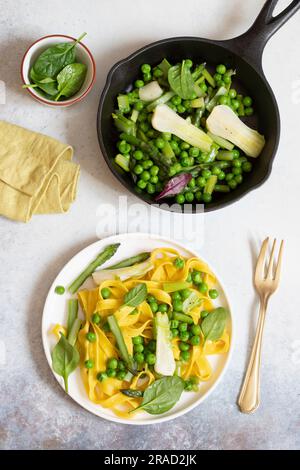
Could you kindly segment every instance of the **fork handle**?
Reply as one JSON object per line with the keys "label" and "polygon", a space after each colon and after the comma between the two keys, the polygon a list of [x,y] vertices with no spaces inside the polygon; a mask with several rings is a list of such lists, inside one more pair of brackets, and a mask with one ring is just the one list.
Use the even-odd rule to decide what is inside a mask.
{"label": "fork handle", "polygon": [[265,317],[268,300],[267,298],[261,298],[260,303],[260,308],[258,324],[254,342],[247,370],[238,401],[238,405],[243,413],[252,413],[257,409],[260,403],[260,373],[261,353],[263,332],[265,320]]}

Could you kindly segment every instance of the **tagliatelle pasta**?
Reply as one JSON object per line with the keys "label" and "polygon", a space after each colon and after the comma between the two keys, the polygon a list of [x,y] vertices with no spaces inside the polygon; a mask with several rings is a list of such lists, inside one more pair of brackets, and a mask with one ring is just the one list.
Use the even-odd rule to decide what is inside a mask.
{"label": "tagliatelle pasta", "polygon": [[[223,354],[228,351],[230,343],[229,332],[225,329],[218,340],[212,340],[200,331],[202,311],[208,316],[214,307],[209,291],[214,285],[216,281],[214,274],[204,262],[197,258],[182,259],[176,250],[169,248],[159,248],[152,251],[150,258],[153,268],[142,276],[125,280],[113,279],[105,280],[97,287],[91,290],[81,290],[78,294],[78,299],[84,315],[84,321],[78,334],[77,345],[80,355],[80,367],[82,379],[89,399],[94,403],[109,409],[122,418],[132,418],[135,414],[134,410],[141,405],[142,398],[138,396],[129,396],[121,391],[125,389],[142,393],[160,377],[156,369],[154,350],[149,348],[156,338],[156,327],[155,318],[157,310],[168,314],[172,335],[171,346],[177,374],[188,383],[196,384],[209,380],[213,372],[207,356],[214,354]],[[128,354],[135,361],[137,368],[134,376],[129,366],[124,363],[118,342],[109,327],[107,321],[112,314],[119,328]],[[147,297],[133,307],[124,297],[142,284],[146,285]],[[176,320],[176,310],[183,301],[177,299],[181,296],[188,298],[192,296],[194,303],[188,312],[177,312],[179,318],[186,318],[188,322]],[[188,288],[174,292],[167,292],[164,288],[164,283],[188,284]],[[112,359],[127,371],[120,374],[108,370],[108,363],[113,364]],[[201,283],[195,284],[195,273],[199,273],[202,279]],[[54,331],[57,335],[62,331],[60,326],[56,325]],[[136,361],[143,357],[144,361],[140,363]],[[94,315],[98,315],[96,323]],[[193,334],[197,329],[198,335]]]}

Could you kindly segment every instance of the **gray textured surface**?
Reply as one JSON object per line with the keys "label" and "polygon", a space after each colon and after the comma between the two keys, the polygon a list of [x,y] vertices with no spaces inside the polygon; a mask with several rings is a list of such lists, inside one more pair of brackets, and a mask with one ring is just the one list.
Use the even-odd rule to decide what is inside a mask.
{"label": "gray textured surface", "polygon": [[[95,117],[98,97],[108,69],[114,62],[147,42],[168,36],[189,34],[217,38],[226,38],[239,34],[249,26],[263,2],[259,0],[248,2],[240,0],[189,1],[186,9],[180,0],[131,0],[130,12],[126,10],[128,3],[121,0],[60,1],[40,2],[30,0],[17,2],[2,0],[0,24],[0,78],[7,84],[7,104],[0,106],[0,118],[52,135],[74,145],[76,158],[83,168],[77,202],[67,215],[36,217],[27,226],[0,219],[0,383],[1,397],[0,420],[0,447],[7,449],[23,448],[70,449],[106,448],[111,449],[300,449],[300,376],[299,259],[299,238],[300,234],[298,200],[300,162],[298,153],[299,127],[299,62],[298,47],[299,15],[291,20],[271,41],[264,54],[264,69],[278,98],[283,124],[282,138],[271,179],[261,188],[233,207],[205,217],[203,253],[213,264],[224,280],[233,303],[237,327],[235,351],[232,362],[222,383],[205,403],[187,415],[172,422],[145,428],[138,428],[106,422],[81,409],[64,394],[53,377],[43,353],[40,334],[42,309],[46,294],[55,275],[72,255],[89,243],[105,232],[98,210],[99,203],[117,203],[117,197],[123,190],[108,172],[99,153],[95,129]],[[49,109],[36,103],[20,88],[19,67],[23,51],[37,37],[56,32],[78,36],[84,30],[88,31],[87,43],[94,53],[98,68],[97,85],[84,103],[66,110]],[[267,234],[287,238],[287,244],[281,289],[271,302],[266,328],[262,375],[262,405],[254,416],[246,416],[239,413],[235,404],[254,330],[257,306],[251,283],[252,266],[259,242]],[[160,5],[161,14],[154,17],[153,4]]]}

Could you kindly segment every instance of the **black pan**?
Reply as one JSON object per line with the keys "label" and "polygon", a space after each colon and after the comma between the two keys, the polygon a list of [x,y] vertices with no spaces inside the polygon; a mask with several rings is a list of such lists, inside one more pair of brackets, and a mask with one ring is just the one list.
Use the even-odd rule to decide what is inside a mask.
{"label": "black pan", "polygon": [[[112,172],[121,183],[132,193],[136,195],[142,200],[150,204],[156,204],[149,195],[135,190],[131,177],[116,165],[113,159],[116,153],[116,143],[118,139],[118,135],[113,125],[111,115],[115,107],[116,98],[119,93],[128,89],[135,80],[139,73],[140,66],[145,62],[155,66],[165,57],[172,63],[180,62],[184,58],[190,58],[197,63],[206,62],[213,65],[223,63],[227,66],[236,69],[238,80],[234,84],[234,88],[242,92],[247,89],[248,94],[253,97],[256,117],[246,118],[245,122],[249,125],[258,129],[266,137],[266,144],[261,155],[254,161],[254,168],[237,188],[229,193],[215,196],[212,202],[205,206],[205,211],[212,211],[231,204],[264,183],[270,174],[278,145],[280,133],[280,120],[278,108],[273,92],[265,77],[262,67],[262,55],[264,47],[270,38],[300,7],[300,0],[293,0],[287,8],[275,17],[271,16],[278,0],[267,0],[256,20],[249,30],[240,36],[226,41],[216,41],[193,37],[180,37],[165,39],[146,46],[114,65],[108,75],[106,84],[101,97],[98,110],[97,127],[100,146],[105,159]],[[199,205],[194,204],[193,208],[194,212],[201,211]],[[175,210],[164,204],[164,209]]]}

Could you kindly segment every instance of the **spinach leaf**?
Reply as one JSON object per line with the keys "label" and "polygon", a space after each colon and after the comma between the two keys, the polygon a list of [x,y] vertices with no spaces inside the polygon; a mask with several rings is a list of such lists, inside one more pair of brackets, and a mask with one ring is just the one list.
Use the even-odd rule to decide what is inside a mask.
{"label": "spinach leaf", "polygon": [[186,60],[183,60],[181,65],[179,64],[174,66],[169,69],[168,74],[168,79],[171,89],[179,96],[183,99],[188,100],[193,98],[194,92],[194,83],[192,75],[190,69],[186,64]]}
{"label": "spinach leaf", "polygon": [[37,87],[39,88],[48,95],[51,96],[56,96],[58,92],[56,80],[50,77],[40,78],[35,72],[33,68],[31,68],[30,72],[30,76],[31,80],[35,83],[32,85],[28,85],[25,87],[32,87],[36,88]]}
{"label": "spinach leaf", "polygon": [[72,63],[63,68],[61,72],[57,76],[58,87],[59,93],[54,100],[57,101],[62,96],[69,97],[73,96],[76,92],[80,90],[86,77],[87,69],[86,65],[78,63]]}
{"label": "spinach leaf", "polygon": [[128,306],[136,307],[139,305],[146,299],[147,295],[147,289],[146,284],[142,283],[140,284],[139,284],[133,288],[128,292],[126,294],[124,298],[124,304]]}
{"label": "spinach leaf", "polygon": [[62,376],[64,380],[65,388],[66,392],[68,392],[68,378],[71,373],[75,370],[79,363],[80,357],[78,350],[68,342],[64,335],[62,335],[59,341],[54,348],[52,352],[52,365],[53,369],[58,375]]}
{"label": "spinach leaf", "polygon": [[222,307],[219,307],[214,310],[206,317],[204,319],[201,324],[201,327],[205,340],[216,341],[221,337],[223,333],[225,328],[228,315],[227,310]]}
{"label": "spinach leaf", "polygon": [[67,65],[75,62],[75,47],[87,33],[83,33],[77,40],[73,42],[61,43],[55,45],[48,48],[40,54],[33,66],[34,71],[39,78],[39,81],[44,78],[47,77],[55,78],[60,71]]}
{"label": "spinach leaf", "polygon": [[144,391],[143,400],[142,404],[136,409],[143,408],[147,412],[151,414],[160,414],[168,411],[176,404],[180,397],[184,389],[184,380],[177,376],[163,377],[155,381]]}

